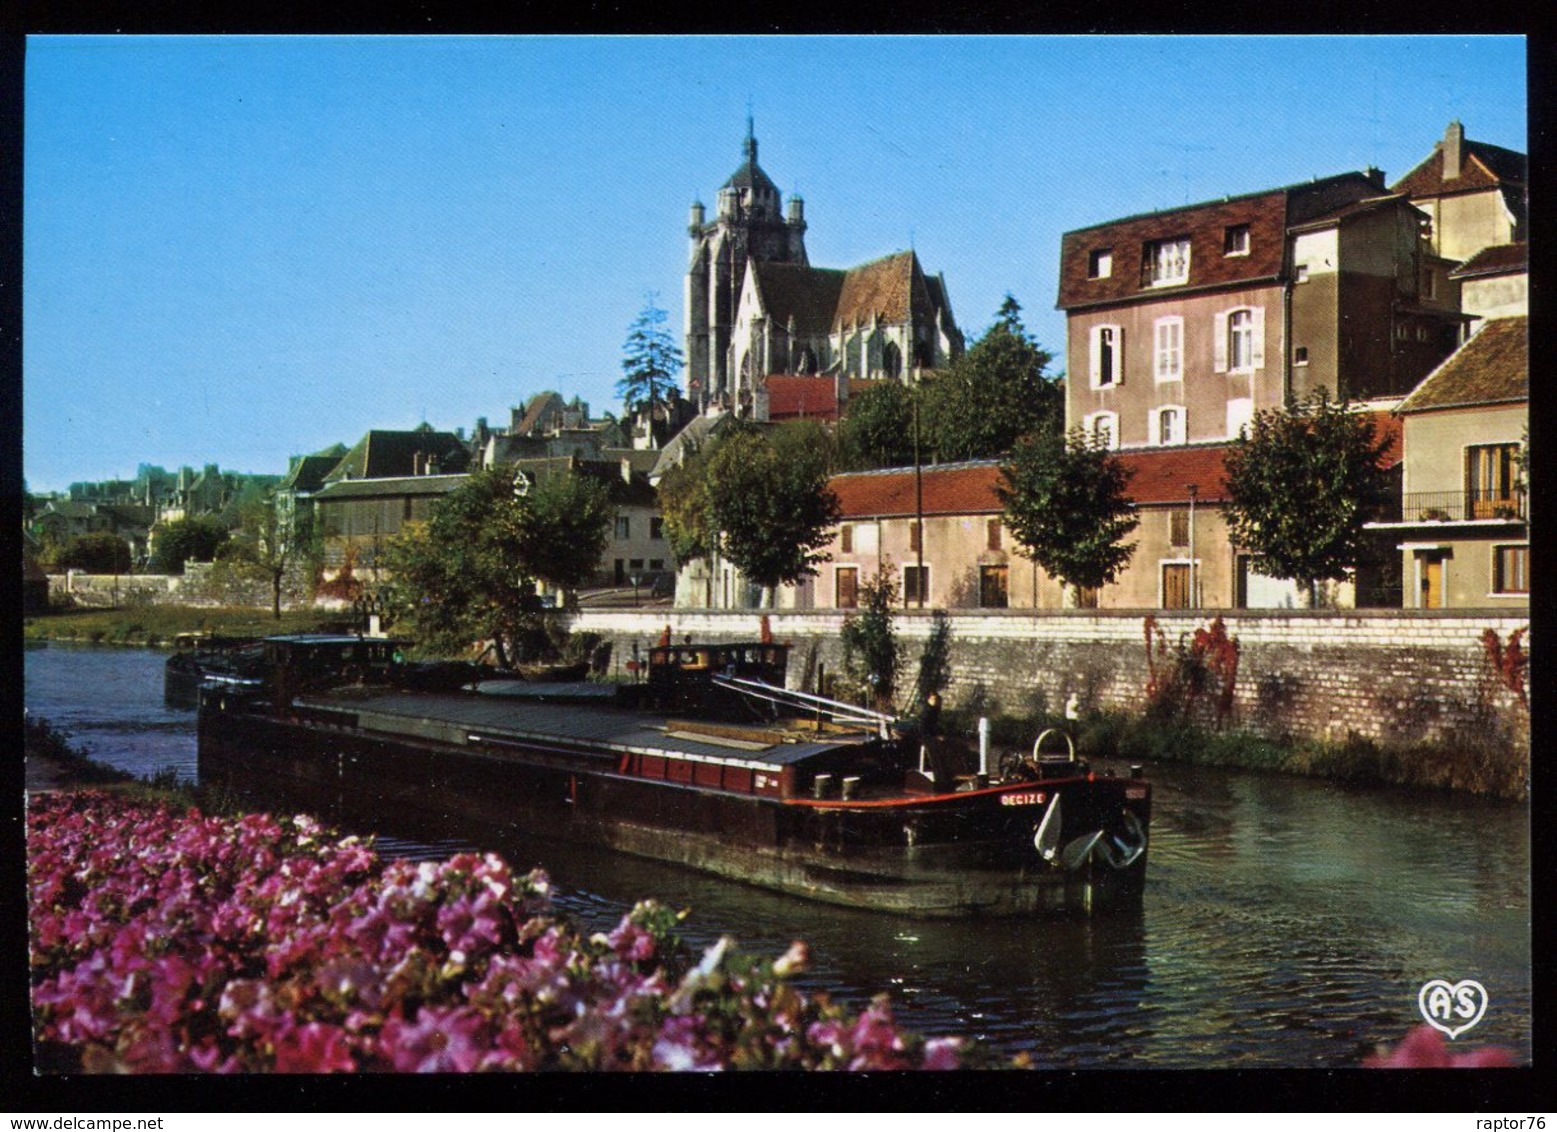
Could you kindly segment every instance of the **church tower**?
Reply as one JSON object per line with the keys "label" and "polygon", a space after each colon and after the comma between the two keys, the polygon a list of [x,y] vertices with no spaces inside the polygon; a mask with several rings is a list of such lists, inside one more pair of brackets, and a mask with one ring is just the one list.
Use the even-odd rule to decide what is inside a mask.
{"label": "church tower", "polygon": [[690,216],[691,259],[686,284],[685,349],[689,398],[701,409],[728,401],[732,393],[731,338],[748,259],[806,266],[804,204],[799,196],[792,196],[785,215],[779,190],[759,165],[752,119],[748,116],[742,163],[719,190],[714,220],[706,221],[704,204],[694,201]]}

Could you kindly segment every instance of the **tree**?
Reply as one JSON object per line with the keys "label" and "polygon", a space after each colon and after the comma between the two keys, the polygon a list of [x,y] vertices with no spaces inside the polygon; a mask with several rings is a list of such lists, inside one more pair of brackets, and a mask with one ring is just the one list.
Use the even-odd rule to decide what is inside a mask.
{"label": "tree", "polygon": [[846,617],[840,629],[840,636],[844,646],[846,670],[859,681],[870,700],[870,706],[881,711],[891,711],[903,658],[897,637],[893,612],[898,600],[898,588],[890,567],[884,562],[875,575],[859,587],[860,608]]}
{"label": "tree", "polygon": [[997,314],[996,320],[978,341],[943,373],[928,379],[922,387],[925,446],[934,450],[942,461],[1000,457],[1010,452],[1020,438],[1037,433],[1062,434],[1065,400],[1060,383],[1045,372],[1052,358],[1027,332],[1020,318],[1020,304],[1008,293]]}
{"label": "tree", "polygon": [[282,598],[288,579],[305,560],[313,544],[312,524],[308,511],[299,512],[293,507],[281,508],[272,494],[246,500],[239,509],[239,526],[221,552],[224,557],[247,566],[256,575],[263,578],[271,590],[273,615],[278,621],[281,617]]}
{"label": "tree", "polygon": [[665,325],[668,319],[667,312],[655,305],[655,296],[651,294],[647,299],[644,307],[631,326],[623,350],[622,364],[624,375],[618,382],[616,390],[629,413],[646,408],[652,413],[670,390],[675,376],[684,364],[683,355]]}
{"label": "tree", "polygon": [[526,498],[528,510],[521,528],[520,561],[540,581],[569,595],[596,573],[609,538],[609,529],[616,513],[608,488],[601,480],[575,474],[549,477],[531,489]]}
{"label": "tree", "polygon": [[186,561],[208,562],[213,561],[230,536],[227,528],[214,518],[202,516],[172,521],[157,537],[155,549],[148,566],[150,573],[183,574]]}
{"label": "tree", "polygon": [[533,637],[544,616],[536,587],[538,579],[564,588],[578,585],[598,564],[612,512],[608,489],[601,482],[568,473],[537,487],[508,467],[483,470],[437,503],[425,523],[410,524],[388,542],[385,562],[391,577],[385,597],[396,616],[409,622],[424,645],[456,653],[475,640],[493,639],[501,662],[508,665],[520,640]]}
{"label": "tree", "polygon": [[1090,439],[1077,427],[1065,438],[1047,431],[1031,435],[1019,442],[1002,468],[996,492],[1005,508],[1006,521],[1024,552],[1053,577],[1077,589],[1097,588],[1114,580],[1132,556],[1136,544],[1120,541],[1139,525],[1126,491],[1132,473],[1099,439]]}
{"label": "tree", "polygon": [[1323,388],[1306,400],[1289,402],[1284,409],[1257,412],[1251,428],[1232,444],[1224,462],[1227,500],[1221,507],[1234,543],[1252,552],[1254,568],[1267,576],[1297,581],[1314,608],[1319,580],[1340,580],[1369,553],[1363,526],[1389,498],[1389,480],[1381,464],[1388,441],[1377,436],[1370,416],[1351,411],[1346,401],[1332,402]]}
{"label": "tree", "polygon": [[98,532],[71,537],[54,559],[59,570],[75,569],[94,574],[116,574],[129,572],[132,567],[130,548],[123,538],[106,532]]}
{"label": "tree", "polygon": [[[763,603],[771,606],[775,587],[815,574],[815,565],[830,557],[819,549],[828,543],[839,515],[838,502],[827,483],[833,447],[825,430],[814,422],[798,422],[765,429],[750,426],[733,428],[710,445],[691,473],[672,482],[671,511],[666,517],[680,561],[682,552],[708,559],[716,550],[764,590]],[[662,508],[666,480],[660,481]]]}
{"label": "tree", "polygon": [[711,528],[705,472],[711,449],[705,448],[687,454],[682,461],[665,472],[656,486],[657,502],[663,522],[663,532],[678,568],[698,560],[709,561],[717,545],[717,531]]}
{"label": "tree", "polygon": [[911,464],[914,456],[913,432],[915,391],[895,380],[875,382],[870,388],[848,400],[846,414],[839,426],[839,446],[844,464],[859,469]]}

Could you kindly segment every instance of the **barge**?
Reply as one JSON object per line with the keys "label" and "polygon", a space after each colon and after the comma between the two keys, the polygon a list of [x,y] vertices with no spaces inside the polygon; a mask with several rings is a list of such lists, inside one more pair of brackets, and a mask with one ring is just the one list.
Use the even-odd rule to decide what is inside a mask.
{"label": "barge", "polygon": [[905,720],[785,688],[787,646],[766,639],[736,644],[670,644],[668,637],[648,652],[647,679],[630,684],[494,679],[462,684],[414,679],[399,640],[356,636],[294,635],[265,640],[263,675],[256,685],[206,683],[198,715],[200,779],[218,785],[231,776],[259,777],[515,824],[539,836],[592,843],[806,898],[920,917],[1024,914],[1053,909],[1090,910],[1140,899],[1146,869],[1152,788],[1136,768],[1119,776],[1078,761],[1066,735],[1048,733],[991,769],[989,759]]}
{"label": "barge", "polygon": [[259,638],[221,635],[207,632],[179,633],[174,640],[174,650],[164,665],[164,701],[169,707],[194,708],[198,707],[200,687],[207,680],[258,688],[264,655]]}

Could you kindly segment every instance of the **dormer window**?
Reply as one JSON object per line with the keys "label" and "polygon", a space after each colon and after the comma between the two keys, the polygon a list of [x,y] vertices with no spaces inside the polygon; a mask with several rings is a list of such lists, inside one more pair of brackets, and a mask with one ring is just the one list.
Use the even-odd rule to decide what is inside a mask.
{"label": "dormer window", "polygon": [[1224,256],[1245,256],[1249,254],[1249,244],[1250,232],[1247,224],[1226,227],[1224,235]]}
{"label": "dormer window", "polygon": [[1163,286],[1183,283],[1188,280],[1190,257],[1190,240],[1187,235],[1168,239],[1149,242],[1143,248],[1143,286]]}
{"label": "dormer window", "polygon": [[1092,249],[1088,256],[1088,279],[1104,279],[1111,277],[1112,265],[1112,259],[1111,248]]}

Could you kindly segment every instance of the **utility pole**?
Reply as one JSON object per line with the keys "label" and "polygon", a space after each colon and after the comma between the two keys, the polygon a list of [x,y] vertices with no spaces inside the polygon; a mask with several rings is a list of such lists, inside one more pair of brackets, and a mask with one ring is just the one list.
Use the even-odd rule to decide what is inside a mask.
{"label": "utility pole", "polygon": [[1195,528],[1195,504],[1199,485],[1192,483],[1187,486],[1189,500],[1188,523],[1189,567],[1189,607],[1196,610],[1199,606],[1196,585]]}
{"label": "utility pole", "polygon": [[920,449],[920,415],[919,400],[916,394],[913,400],[913,436],[916,500],[917,589],[918,606],[922,611],[925,601],[926,580],[924,572],[924,554],[925,532],[923,522],[923,500],[922,463]]}

